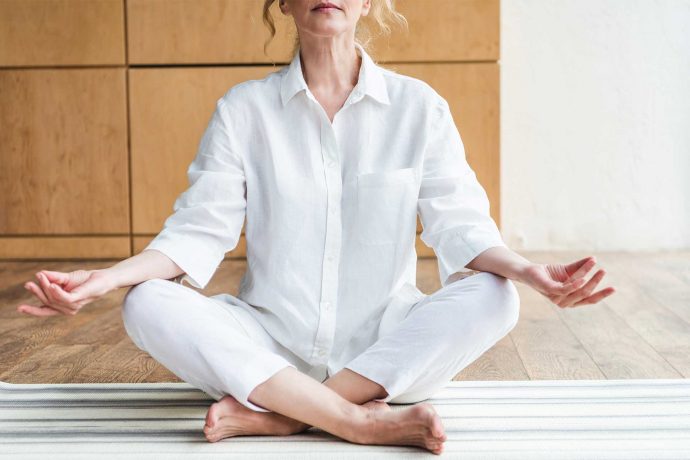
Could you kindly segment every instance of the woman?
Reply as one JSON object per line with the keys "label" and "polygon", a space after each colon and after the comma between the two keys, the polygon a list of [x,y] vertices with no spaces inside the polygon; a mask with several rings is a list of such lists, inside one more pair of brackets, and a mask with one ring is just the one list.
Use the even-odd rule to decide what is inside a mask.
{"label": "woman", "polygon": [[[44,305],[20,305],[19,311],[40,316],[76,313],[87,303],[115,288],[131,286],[123,305],[124,326],[134,342],[178,376],[218,400],[209,409],[204,430],[209,441],[249,434],[283,435],[297,433],[314,426],[354,443],[416,445],[440,455],[446,437],[439,417],[427,399],[514,328],[518,318],[519,300],[513,279],[531,286],[562,307],[596,303],[613,292],[611,287],[592,293],[605,273],[600,269],[587,283],[585,277],[595,264],[593,256],[567,264],[534,264],[507,248],[489,214],[488,198],[465,159],[463,146],[446,101],[425,82],[378,67],[355,37],[360,18],[371,14],[384,29],[386,20],[400,18],[388,0],[280,0],[280,10],[294,19],[300,41],[290,65],[261,79],[239,83],[220,98],[188,172],[190,187],[178,199],[160,234],[142,252],[107,269],[66,273],[42,271],[26,286]],[[237,297],[226,293],[208,297],[180,282],[204,289],[226,252],[236,247],[246,217],[247,267]],[[428,296],[416,288],[415,232],[417,214],[423,223],[422,240],[437,253],[442,288]],[[418,403],[393,412],[387,402]],[[274,0],[265,0],[265,15]]]}

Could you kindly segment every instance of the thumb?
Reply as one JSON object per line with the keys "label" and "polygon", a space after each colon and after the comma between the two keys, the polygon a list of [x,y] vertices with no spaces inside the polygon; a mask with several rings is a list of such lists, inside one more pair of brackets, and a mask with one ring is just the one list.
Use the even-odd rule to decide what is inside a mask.
{"label": "thumb", "polygon": [[97,286],[95,286],[96,283],[88,279],[87,281],[79,285],[70,291],[69,292],[70,299],[73,301],[85,300],[93,297],[97,297]]}
{"label": "thumb", "polygon": [[95,271],[87,272],[88,278],[69,292],[70,295],[74,301],[90,301],[100,297],[108,292],[111,288],[107,279],[101,276],[98,276],[98,270]]}

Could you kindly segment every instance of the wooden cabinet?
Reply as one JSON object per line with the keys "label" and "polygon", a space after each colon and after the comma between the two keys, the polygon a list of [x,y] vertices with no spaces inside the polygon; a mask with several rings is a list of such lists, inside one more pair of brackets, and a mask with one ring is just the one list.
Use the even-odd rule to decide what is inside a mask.
{"label": "wooden cabinet", "polygon": [[[124,258],[139,252],[160,229],[176,198],[187,186],[186,171],[218,98],[236,83],[264,76],[289,63],[295,30],[291,19],[272,6],[278,32],[264,53],[264,44],[269,35],[261,17],[262,2],[254,0],[56,0],[4,0],[0,8],[0,258]],[[396,4],[409,23],[409,33],[395,28],[391,37],[374,39],[370,53],[381,66],[424,80],[448,100],[465,145],[467,158],[490,197],[492,215],[500,226],[499,83],[499,0],[399,0]],[[244,236],[229,257],[244,257]],[[433,252],[418,239],[418,255],[433,256]]]}
{"label": "wooden cabinet", "polygon": [[122,0],[1,0],[0,5],[0,67],[31,66],[122,66],[126,64],[125,48],[124,4]]}

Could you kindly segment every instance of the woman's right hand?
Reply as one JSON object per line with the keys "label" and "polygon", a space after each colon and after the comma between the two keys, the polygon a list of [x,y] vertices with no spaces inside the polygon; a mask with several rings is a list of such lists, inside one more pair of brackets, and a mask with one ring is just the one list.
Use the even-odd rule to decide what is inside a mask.
{"label": "woman's right hand", "polygon": [[37,306],[22,304],[17,307],[18,312],[41,317],[58,315],[56,314],[75,315],[85,305],[117,287],[109,273],[104,269],[98,270],[78,270],[66,273],[62,272],[43,270],[36,273],[38,284],[32,281],[25,283],[24,287],[35,295],[42,304]]}

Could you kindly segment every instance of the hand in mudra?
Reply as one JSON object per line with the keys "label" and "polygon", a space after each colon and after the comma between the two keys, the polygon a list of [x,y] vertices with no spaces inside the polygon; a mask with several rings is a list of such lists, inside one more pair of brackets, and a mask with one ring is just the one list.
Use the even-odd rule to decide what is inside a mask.
{"label": "hand in mudra", "polygon": [[35,295],[42,304],[37,306],[25,304],[18,305],[17,311],[41,317],[52,316],[59,314],[74,315],[86,304],[98,298],[112,289],[110,278],[102,274],[102,270],[78,270],[67,273],[43,270],[36,273],[38,283],[31,281],[25,283],[24,287]]}
{"label": "hand in mudra", "polygon": [[596,303],[615,292],[614,287],[608,287],[592,293],[605,274],[603,269],[598,270],[588,281],[584,276],[596,265],[595,257],[591,256],[568,264],[533,264],[524,270],[520,281],[529,285],[548,298],[555,304],[562,308]]}

